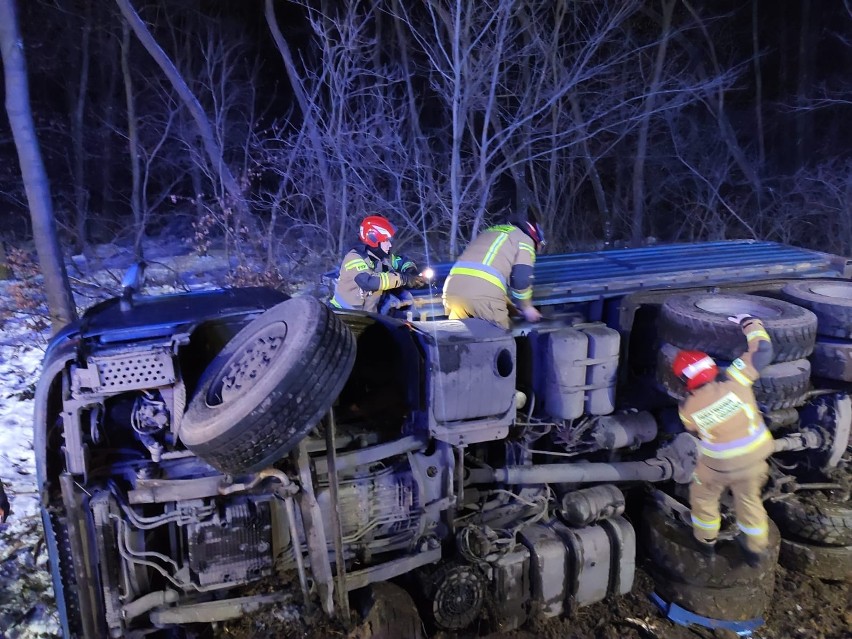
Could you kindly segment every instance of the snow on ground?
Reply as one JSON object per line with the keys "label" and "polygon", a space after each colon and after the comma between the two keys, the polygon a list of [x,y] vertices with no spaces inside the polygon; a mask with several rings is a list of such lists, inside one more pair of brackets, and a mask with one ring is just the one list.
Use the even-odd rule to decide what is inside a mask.
{"label": "snow on ground", "polygon": [[44,545],[37,495],[32,423],[33,405],[32,397],[48,335],[29,331],[22,318],[15,318],[0,328],[0,475],[11,505],[11,515],[6,525],[0,525],[0,639],[60,637],[59,620],[55,610],[46,551]]}
{"label": "snow on ground", "polygon": [[[33,395],[49,333],[33,329],[33,319],[19,313],[3,319],[13,302],[11,287],[14,281],[0,282],[0,425],[0,476],[11,504],[11,514],[6,524],[0,524],[0,639],[29,639],[61,637],[61,630],[54,600],[38,505],[32,422],[34,405]],[[177,242],[159,243],[147,247],[146,294],[160,294],[211,287],[211,282],[222,281],[228,262],[221,251],[214,251],[208,256],[187,255],[187,250]],[[123,273],[133,260],[130,249],[112,245],[94,247],[90,258],[74,257],[68,265],[79,308],[84,309],[103,299],[117,294]]]}

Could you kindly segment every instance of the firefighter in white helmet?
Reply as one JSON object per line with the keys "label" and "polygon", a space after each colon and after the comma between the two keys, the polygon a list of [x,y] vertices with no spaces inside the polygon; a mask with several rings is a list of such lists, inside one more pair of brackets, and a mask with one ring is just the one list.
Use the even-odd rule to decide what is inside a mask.
{"label": "firefighter in white helmet", "polygon": [[411,303],[411,295],[404,289],[424,287],[428,282],[419,274],[415,263],[404,256],[391,253],[392,241],[397,229],[385,218],[376,214],[365,218],[359,226],[359,237],[361,244],[350,250],[344,258],[340,268],[334,294],[330,302],[335,308],[362,310],[372,312],[387,313],[391,310]]}
{"label": "firefighter in white helmet", "polygon": [[761,499],[761,490],[768,476],[767,458],[774,452],[773,438],[765,425],[757,405],[752,387],[764,367],[773,359],[773,349],[769,336],[760,320],[748,315],[737,315],[727,319],[739,324],[745,334],[748,349],[721,374],[712,358],[700,351],[680,351],[673,361],[673,372],[685,382],[688,393],[678,409],[685,428],[700,437],[698,461],[690,488],[691,517],[694,535],[702,551],[712,555],[720,527],[720,497],[729,487],[733,495],[736,520],[741,533],[738,538],[749,565],[757,566],[768,547],[768,518]]}

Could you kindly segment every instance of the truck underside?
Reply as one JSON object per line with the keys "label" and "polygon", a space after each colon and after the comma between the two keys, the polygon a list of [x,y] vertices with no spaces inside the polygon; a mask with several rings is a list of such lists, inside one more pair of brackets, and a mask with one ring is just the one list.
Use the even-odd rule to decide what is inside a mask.
{"label": "truck underside", "polygon": [[[852,285],[848,265],[841,258],[766,243],[733,242],[543,258],[537,269],[536,299],[546,321],[506,332],[481,321],[439,320],[435,293],[417,296],[411,316],[397,318],[331,310],[309,298],[286,299],[258,291],[166,300],[132,298],[90,311],[80,325],[53,340],[36,394],[36,447],[46,535],[65,635],[84,637],[171,636],[278,604],[298,603],[305,610],[349,618],[349,593],[391,580],[413,593],[430,628],[461,631],[486,614],[495,629],[516,629],[532,615],[557,616],[632,589],[636,562],[646,558],[660,598],[701,617],[749,624],[761,616],[772,589],[776,559],[812,553],[827,578],[848,578],[850,559],[848,444],[852,412]],[[765,496],[771,516],[773,552],[754,568],[744,565],[732,544],[709,559],[692,547],[685,496],[697,455],[695,440],[680,427],[676,404],[684,391],[668,370],[678,348],[705,349],[724,365],[746,346],[726,317],[739,312],[763,318],[776,346],[776,357],[754,390],[778,450]],[[828,521],[816,519],[802,493],[821,490],[838,514]],[[685,273],[680,264],[698,250],[708,267]],[[734,538],[733,517],[726,513],[721,537]]]}

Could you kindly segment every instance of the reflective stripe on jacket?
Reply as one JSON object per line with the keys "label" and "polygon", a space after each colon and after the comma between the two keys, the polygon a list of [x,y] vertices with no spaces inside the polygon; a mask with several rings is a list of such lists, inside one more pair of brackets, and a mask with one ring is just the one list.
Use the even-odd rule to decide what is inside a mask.
{"label": "reflective stripe on jacket", "polygon": [[334,294],[329,303],[336,308],[362,310],[377,313],[381,295],[385,291],[399,288],[402,284],[401,272],[416,271],[415,262],[403,256],[391,254],[387,259],[381,260],[370,254],[366,246],[359,246],[349,251],[344,258],[340,268]]}
{"label": "reflective stripe on jacket", "polygon": [[499,225],[487,229],[474,238],[453,266],[444,285],[444,295],[468,299],[488,299],[512,302],[521,307],[530,306],[532,298],[532,269],[535,262],[536,254],[533,242],[524,232],[512,225]]}
{"label": "reflective stripe on jacket", "polygon": [[754,382],[759,376],[759,370],[771,360],[772,350],[769,337],[759,320],[749,319],[743,328],[748,344],[748,350],[733,362],[720,379],[702,386],[689,394],[681,403],[679,414],[686,429],[696,433],[700,438],[699,450],[703,461],[708,467],[721,471],[738,470],[767,457],[774,452],[773,438],[766,427],[756,403],[752,387]]}

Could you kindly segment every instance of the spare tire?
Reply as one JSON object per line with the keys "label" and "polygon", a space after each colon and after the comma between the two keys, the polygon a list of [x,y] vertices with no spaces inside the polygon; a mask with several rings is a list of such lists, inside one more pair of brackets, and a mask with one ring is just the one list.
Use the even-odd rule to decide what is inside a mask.
{"label": "spare tire", "polygon": [[805,358],[812,352],[816,338],[817,318],[811,311],[786,301],[752,295],[740,294],[687,293],[670,295],[662,304],[659,329],[660,339],[670,343],[679,348],[699,350],[726,360],[732,360],[740,356],[747,348],[746,339],[738,325],[728,320],[729,316],[746,313],[761,319],[773,343],[774,362],[785,362]]}
{"label": "spare tire", "polygon": [[269,309],[242,329],[215,358],[203,373],[180,427],[180,438],[189,449],[222,472],[234,474],[252,472],[265,468],[288,453],[326,414],[345,384],[354,364],[356,344],[352,333],[330,309],[314,298],[301,297],[288,300]]}
{"label": "spare tire", "polygon": [[852,282],[836,280],[804,280],[787,283],[781,291],[784,298],[794,303],[809,309],[815,314],[818,320],[818,331],[820,335],[848,338],[852,337]]}
{"label": "spare tire", "polygon": [[[806,401],[806,394],[810,386],[811,364],[806,358],[793,361],[767,365],[761,372],[761,376],[752,387],[760,410],[764,413],[801,406]],[[680,349],[670,344],[663,344],[659,351],[657,361],[657,380],[671,397],[680,400],[685,397],[685,385],[675,376],[671,365]],[[719,362],[723,367],[727,362]]]}

